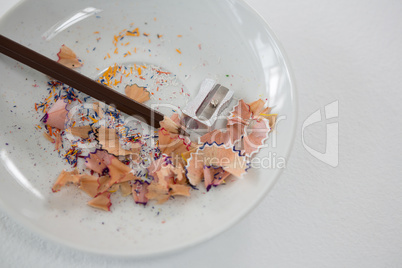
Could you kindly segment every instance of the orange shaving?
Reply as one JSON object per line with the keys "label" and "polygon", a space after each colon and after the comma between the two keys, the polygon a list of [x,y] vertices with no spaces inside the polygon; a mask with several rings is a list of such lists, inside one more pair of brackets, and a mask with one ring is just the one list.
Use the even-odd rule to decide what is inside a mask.
{"label": "orange shaving", "polygon": [[55,143],[55,140],[52,138],[51,137],[48,133],[44,132],[43,131],[43,136],[49,141],[52,143]]}
{"label": "orange shaving", "polygon": [[195,148],[189,151],[185,152],[184,151],[181,155],[182,158],[186,163],[187,161],[191,156],[191,153],[195,153],[197,149],[198,148]]}
{"label": "orange shaving", "polygon": [[127,196],[131,194],[132,192],[132,187],[129,181],[124,182],[120,183],[120,189],[122,196]]}
{"label": "orange shaving", "polygon": [[147,188],[148,191],[145,196],[149,199],[153,199],[157,201],[157,204],[162,204],[167,201],[168,201],[170,197],[169,190],[166,186],[158,183],[152,182],[151,183]]}
{"label": "orange shaving", "polygon": [[108,166],[111,180],[109,183],[110,186],[116,183],[122,182],[123,180],[126,181],[131,180],[136,178],[133,176],[127,176],[131,170],[131,168],[121,162],[116,158],[113,158],[111,162]]}
{"label": "orange shaving", "polygon": [[258,100],[248,104],[250,108],[251,113],[252,111],[253,116],[256,116],[260,114],[264,108],[265,102],[262,100],[260,99]]}
{"label": "orange shaving", "polygon": [[145,182],[137,181],[133,184],[132,189],[132,195],[135,202],[135,203],[140,204],[144,204],[144,205],[148,202],[148,198],[146,196],[147,192],[148,194],[148,189],[149,183]]}
{"label": "orange shaving", "polygon": [[166,116],[164,116],[164,120],[160,122],[160,126],[166,130],[171,133],[175,133],[175,134],[179,133],[179,131],[180,125],[179,125],[176,123],[170,118]]}
{"label": "orange shaving", "polygon": [[62,145],[62,139],[60,133],[60,131],[57,131],[55,134],[55,150],[59,150],[59,149]]}
{"label": "orange shaving", "polygon": [[183,137],[179,136],[179,134],[170,133],[166,130],[163,128],[158,131],[159,137],[159,147],[162,153],[167,155],[171,155],[173,153],[179,155],[185,152],[190,150],[192,146],[192,144],[188,137]]}
{"label": "orange shaving", "polygon": [[85,175],[81,175],[79,181],[79,188],[88,194],[89,196],[94,197],[98,194],[99,183],[98,182],[98,178],[90,175],[84,174]]}
{"label": "orange shaving", "polygon": [[125,93],[127,96],[128,97],[138,102],[143,103],[149,100],[150,100],[150,95],[149,91],[146,90],[145,87],[140,87],[136,84],[134,84],[130,86],[128,84],[125,88]]}
{"label": "orange shaving", "polygon": [[242,100],[240,100],[238,104],[234,107],[229,116],[228,123],[228,125],[231,124],[238,122],[238,123],[247,124],[247,122],[250,118],[252,114],[252,111],[250,110],[250,106],[247,104]]}
{"label": "orange shaving", "polygon": [[62,46],[58,54],[57,53],[58,59],[58,61],[57,62],[67,67],[72,68],[77,68],[82,66],[81,62],[78,60],[76,55],[71,49],[64,45],[62,45]]}
{"label": "orange shaving", "polygon": [[165,72],[158,70],[154,70],[159,74],[164,74],[168,75],[172,73],[169,72]]}
{"label": "orange shaving", "polygon": [[127,36],[139,36],[140,34],[138,28],[137,28],[132,31],[128,31],[124,34]]}
{"label": "orange shaving", "polygon": [[55,183],[52,188],[52,191],[55,192],[60,191],[61,187],[65,186],[68,183],[78,184],[79,180],[79,178],[78,171],[76,170],[69,172],[63,170],[58,177]]}
{"label": "orange shaving", "polygon": [[119,184],[115,184],[113,185],[107,190],[109,193],[113,193],[119,190],[120,186]]}
{"label": "orange shaving", "polygon": [[97,139],[102,148],[107,151],[111,154],[116,155],[127,155],[131,154],[131,152],[122,148],[119,141],[119,137],[117,134],[115,129],[112,129],[101,126],[97,131]]}
{"label": "orange shaving", "polygon": [[90,131],[93,129],[88,125],[84,126],[74,127],[71,127],[71,134],[75,136],[81,137],[81,138],[85,139],[89,138],[89,131]]}
{"label": "orange shaving", "polygon": [[203,149],[196,151],[202,154],[204,164],[210,166],[218,166],[223,167],[224,170],[229,172],[237,177],[239,177],[246,172],[247,165],[246,158],[235,151],[231,148],[226,148],[223,146],[218,146],[215,144],[211,145],[205,145]]}
{"label": "orange shaving", "polygon": [[255,121],[253,125],[250,128],[250,132],[249,134],[246,130],[247,135],[243,138],[244,143],[243,147],[245,154],[245,155],[250,157],[255,153],[263,146],[265,141],[268,137],[269,131],[270,131],[269,122],[267,119],[262,119],[259,121]]}
{"label": "orange shaving", "polygon": [[202,156],[196,152],[197,153],[192,153],[191,152],[190,157],[187,161],[187,165],[186,167],[187,173],[187,177],[189,181],[189,183],[195,186],[199,184],[202,180],[204,176],[203,166],[204,167]]}
{"label": "orange shaving", "polygon": [[112,185],[111,182],[110,184],[111,178],[108,176],[103,176],[98,179],[98,187],[97,191],[98,191],[96,195],[98,195],[107,191]]}
{"label": "orange shaving", "polygon": [[271,132],[274,128],[276,123],[277,117],[279,115],[275,114],[260,114],[259,120],[262,117],[268,120],[269,120],[269,124],[270,130]]}
{"label": "orange shaving", "polygon": [[47,113],[47,118],[45,122],[48,126],[54,127],[63,130],[65,127],[65,122],[67,118],[67,116],[66,118],[68,112],[66,108],[67,104],[63,99],[58,99]]}
{"label": "orange shaving", "polygon": [[96,197],[88,202],[88,205],[93,207],[107,211],[110,211],[110,208],[112,204],[110,198],[110,193],[106,192]]}
{"label": "orange shaving", "polygon": [[190,187],[185,185],[176,184],[174,185],[170,185],[171,190],[170,194],[173,196],[179,195],[186,196],[190,196]]}

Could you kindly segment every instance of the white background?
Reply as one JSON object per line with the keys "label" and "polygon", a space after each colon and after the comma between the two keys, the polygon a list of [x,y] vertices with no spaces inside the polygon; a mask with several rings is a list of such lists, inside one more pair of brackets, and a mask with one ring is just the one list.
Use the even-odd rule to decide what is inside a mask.
{"label": "white background", "polygon": [[[402,267],[402,124],[401,115],[402,89],[402,2],[398,0],[354,0],[325,1],[321,0],[247,0],[268,22],[281,41],[293,68],[299,96],[299,121],[295,144],[287,168],[274,188],[258,207],[237,225],[216,238],[180,253],[158,258],[138,260],[111,258],[79,252],[44,240],[28,231],[0,212],[0,267],[126,267],[356,267]],[[339,122],[339,166],[335,168],[319,161],[307,152],[301,141],[301,125],[309,115],[333,101],[339,101],[339,117],[328,122]],[[305,141],[310,147],[325,152],[326,122],[320,122],[305,129]],[[0,16],[17,0],[0,0]]]}

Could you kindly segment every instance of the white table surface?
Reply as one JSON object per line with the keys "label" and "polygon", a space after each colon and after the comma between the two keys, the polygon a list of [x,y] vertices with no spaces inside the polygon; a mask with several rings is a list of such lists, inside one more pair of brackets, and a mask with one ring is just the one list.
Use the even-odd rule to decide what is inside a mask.
{"label": "white table surface", "polygon": [[[256,209],[237,225],[214,239],[180,253],[158,258],[137,260],[112,258],[83,253],[45,240],[21,226],[0,211],[0,267],[234,267],[402,267],[402,156],[402,122],[400,118],[402,95],[402,1],[396,0],[375,1],[361,0],[349,1],[297,0],[246,0],[266,19],[281,41],[291,63],[298,88],[300,110],[296,140],[288,166],[275,187]],[[311,155],[303,145],[301,137],[303,123],[312,113],[337,100],[339,107],[339,117],[327,121],[339,124],[339,165],[333,168]],[[317,151],[325,151],[326,123],[323,121],[305,128],[305,144]],[[1,0],[0,15],[4,14],[17,0]]]}

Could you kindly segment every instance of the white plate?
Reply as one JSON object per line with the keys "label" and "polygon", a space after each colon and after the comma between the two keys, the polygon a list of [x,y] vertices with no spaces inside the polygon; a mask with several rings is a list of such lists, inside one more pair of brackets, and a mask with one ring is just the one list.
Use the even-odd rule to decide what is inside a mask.
{"label": "white plate", "polygon": [[[199,191],[193,191],[191,198],[177,198],[162,205],[149,204],[145,207],[135,205],[130,198],[118,198],[113,200],[112,212],[97,211],[87,206],[88,197],[73,187],[67,187],[56,193],[52,193],[51,187],[59,172],[67,166],[35,127],[39,122],[40,116],[33,108],[34,103],[39,101],[46,95],[45,76],[4,56],[0,55],[1,120],[0,145],[0,204],[2,209],[25,226],[50,239],[81,250],[117,256],[145,256],[170,252],[188,247],[217,235],[237,222],[255,207],[271,188],[281,173],[284,159],[288,157],[294,136],[296,103],[295,90],[283,52],[269,27],[251,8],[241,1],[226,0],[218,1],[90,1],[56,1],[23,1],[1,19],[0,28],[2,34],[47,56],[54,59],[61,45],[65,44],[72,48],[85,63],[80,70],[85,75],[95,78],[99,71],[114,63],[132,62],[154,64],[174,73],[192,96],[196,93],[202,80],[208,77],[216,79],[225,86],[235,90],[235,96],[251,102],[259,98],[267,98],[280,118],[276,131],[270,135],[269,148],[264,148],[256,157],[264,160],[265,167],[271,163],[271,168],[253,168],[244,179],[233,180],[206,193],[201,185]],[[130,23],[151,35],[138,37],[127,46],[132,50],[134,46],[139,49],[131,58],[123,57],[123,53],[113,54],[112,36],[124,29],[130,29]],[[74,14],[85,9],[90,15],[52,36],[53,31]],[[102,10],[92,15],[90,7]],[[103,59],[108,52],[112,59]],[[162,34],[162,38],[158,39],[155,34]]]}

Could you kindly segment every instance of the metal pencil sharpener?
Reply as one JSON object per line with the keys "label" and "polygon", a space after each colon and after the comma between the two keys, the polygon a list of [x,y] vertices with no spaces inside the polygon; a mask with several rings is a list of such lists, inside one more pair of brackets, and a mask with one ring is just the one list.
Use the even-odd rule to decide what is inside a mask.
{"label": "metal pencil sharpener", "polygon": [[218,117],[221,113],[229,104],[233,96],[234,92],[223,86],[219,84],[217,84],[215,80],[209,79],[205,79],[202,83],[199,91],[197,95],[192,100],[188,102],[187,106],[182,110],[183,116],[183,124],[187,129],[196,130],[210,130],[214,125]]}

